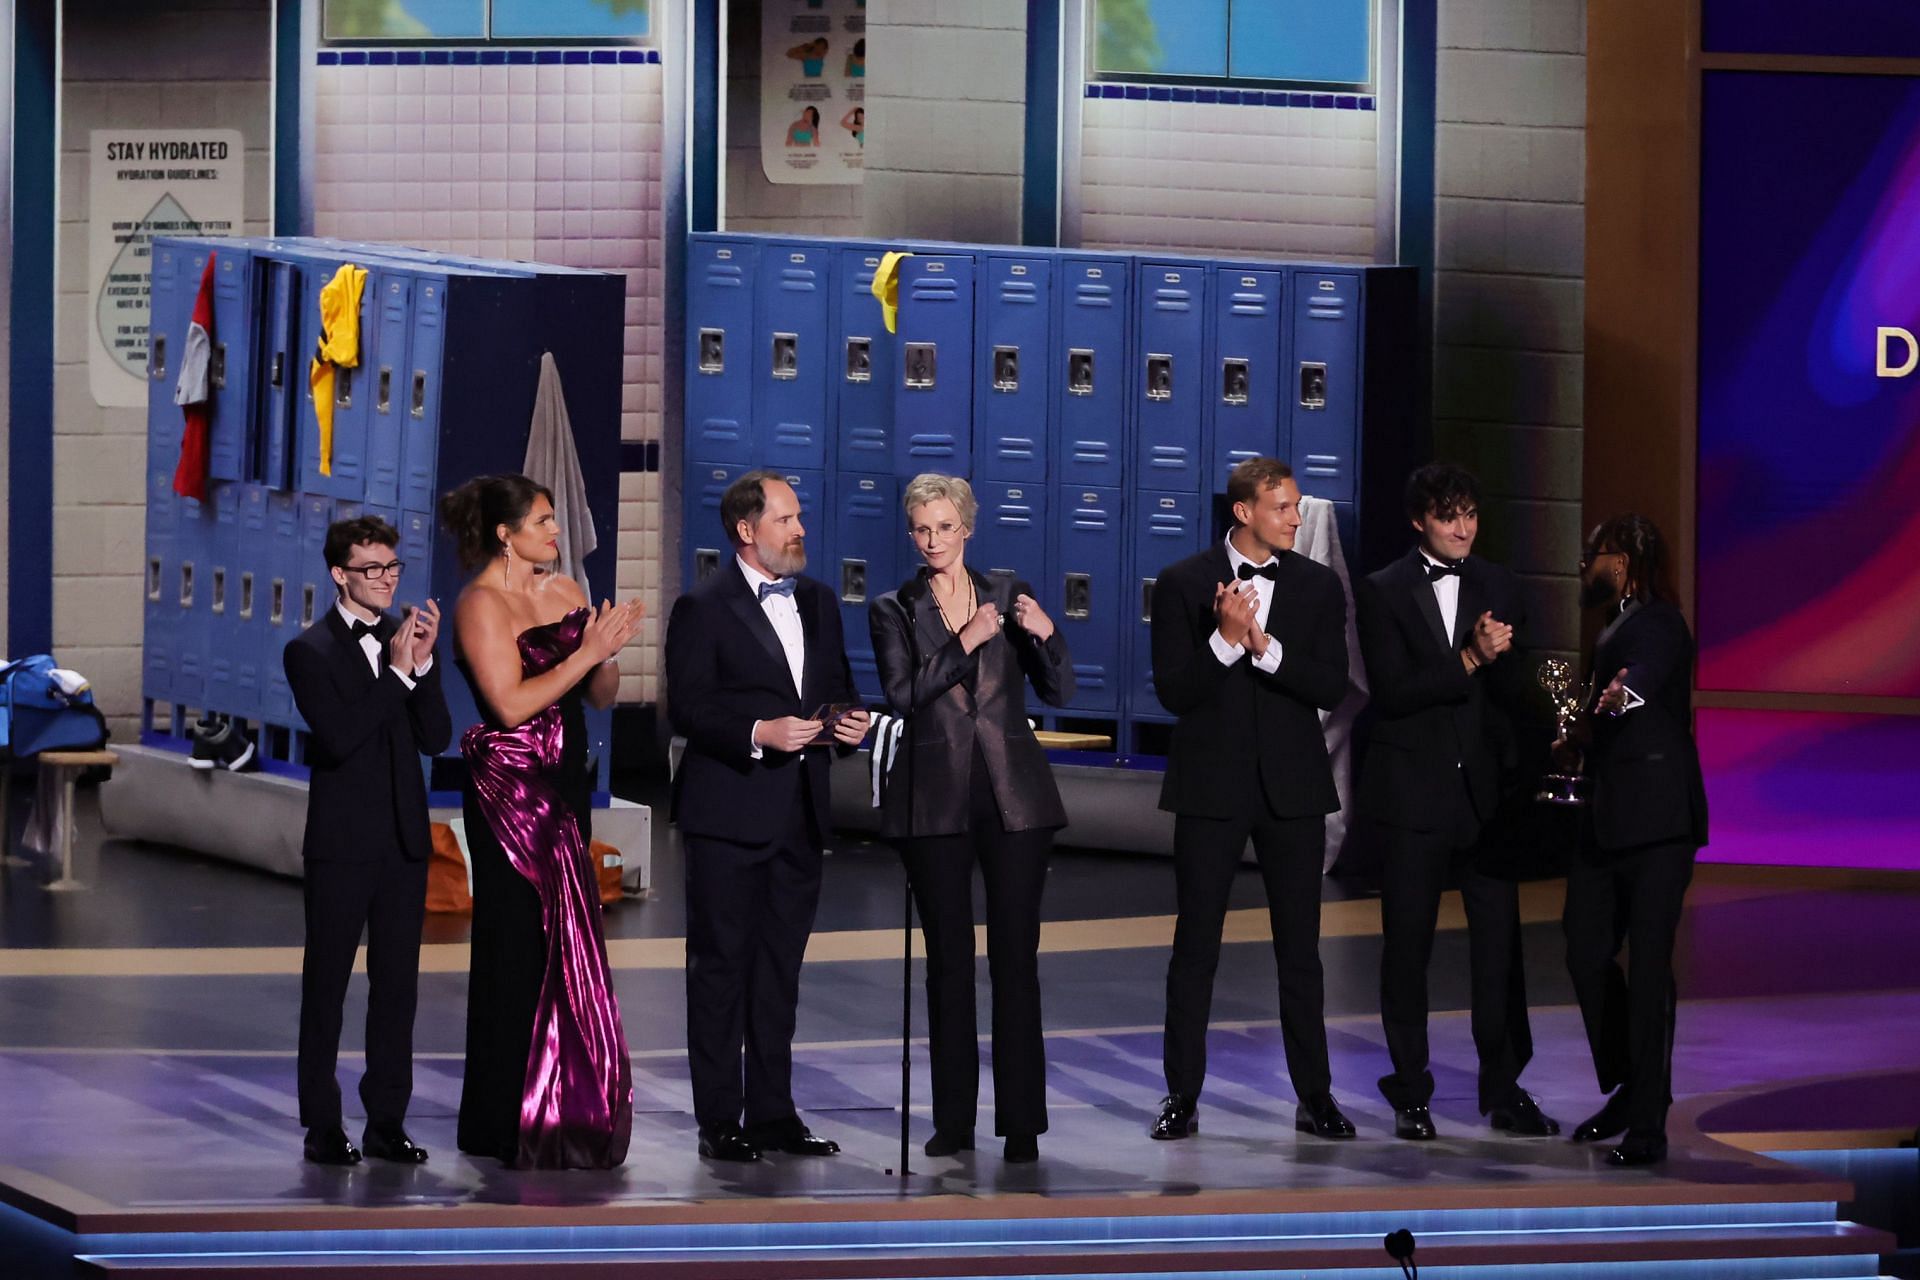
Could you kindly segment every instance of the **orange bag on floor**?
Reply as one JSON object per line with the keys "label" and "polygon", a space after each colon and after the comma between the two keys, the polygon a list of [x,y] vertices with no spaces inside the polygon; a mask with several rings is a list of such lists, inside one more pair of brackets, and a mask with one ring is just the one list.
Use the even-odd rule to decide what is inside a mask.
{"label": "orange bag on floor", "polygon": [[624,895],[622,880],[624,872],[624,857],[619,849],[594,839],[589,845],[589,853],[598,874],[600,899],[603,906],[611,906],[621,901]]}
{"label": "orange bag on floor", "polygon": [[467,861],[457,837],[448,823],[431,823],[432,848],[429,860],[425,909],[432,913],[470,914],[473,906],[469,885]]}

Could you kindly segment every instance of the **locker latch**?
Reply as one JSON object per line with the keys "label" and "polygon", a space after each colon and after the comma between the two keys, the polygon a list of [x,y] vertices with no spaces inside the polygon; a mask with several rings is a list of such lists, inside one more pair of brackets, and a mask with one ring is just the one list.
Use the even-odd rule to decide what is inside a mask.
{"label": "locker latch", "polygon": [[1241,405],[1248,403],[1250,381],[1249,361],[1245,358],[1223,358],[1221,400],[1226,404]]}
{"label": "locker latch", "polygon": [[213,344],[210,354],[209,365],[209,378],[211,387],[216,390],[226,388],[227,345],[223,342]]}
{"label": "locker latch", "polygon": [[857,383],[868,383],[871,379],[871,343],[868,337],[850,337],[846,340],[845,361],[845,381]]}
{"label": "locker latch", "polygon": [[243,572],[241,579],[241,595],[239,615],[242,620],[251,620],[254,612],[254,575],[250,572]]}
{"label": "locker latch", "polygon": [[280,577],[272,580],[270,591],[270,624],[277,627],[283,623],[285,615],[285,581]]}
{"label": "locker latch", "polygon": [[284,378],[285,352],[275,352],[272,357],[270,378],[271,384],[275,389],[283,386]]}
{"label": "locker latch", "polygon": [[194,566],[192,562],[185,562],[181,565],[179,587],[179,603],[182,608],[192,607],[194,594]]}
{"label": "locker latch", "polygon": [[339,367],[336,374],[336,405],[340,407],[350,407],[352,403],[353,369],[346,367]]}
{"label": "locker latch", "polygon": [[1168,354],[1148,354],[1147,359],[1147,370],[1146,393],[1148,400],[1165,401],[1172,399],[1172,356]]}
{"label": "locker latch", "polygon": [[1094,352],[1089,349],[1075,348],[1069,350],[1067,385],[1068,393],[1076,395],[1092,395],[1094,388]]}
{"label": "locker latch", "polygon": [[166,375],[166,334],[152,334],[150,359],[151,377],[155,380],[162,380]]}
{"label": "locker latch", "polygon": [[993,349],[993,389],[998,392],[1017,392],[1019,388],[1019,373],[1020,351],[1018,346],[996,345]]}
{"label": "locker latch", "polygon": [[1299,405],[1304,408],[1317,410],[1326,407],[1326,364],[1317,362],[1302,362],[1300,366]]}
{"label": "locker latch", "polygon": [[313,584],[307,583],[302,585],[302,604],[300,622],[302,628],[310,627],[314,621],[315,589]]}
{"label": "locker latch", "polygon": [[931,389],[935,387],[937,372],[937,344],[928,342],[904,343],[903,356],[904,384],[907,389]]}
{"label": "locker latch", "polygon": [[1085,620],[1091,616],[1091,575],[1083,573],[1070,573],[1065,575],[1063,596],[1065,617],[1074,620]]}
{"label": "locker latch", "polygon": [[426,374],[424,370],[414,370],[411,393],[410,416],[416,419],[424,419],[424,404],[426,388]]}
{"label": "locker latch", "polygon": [[696,582],[703,581],[720,567],[720,552],[716,549],[702,548],[696,550],[694,557],[694,574]]}
{"label": "locker latch", "polygon": [[381,366],[377,382],[377,400],[376,407],[378,412],[385,414],[390,413],[390,398],[392,375],[391,366]]}
{"label": "locker latch", "polygon": [[779,379],[794,379],[798,376],[797,353],[797,335],[792,333],[774,333],[772,337],[772,376]]}
{"label": "locker latch", "polygon": [[1142,578],[1141,585],[1140,619],[1144,623],[1150,623],[1152,618],[1152,596],[1157,578]]}
{"label": "locker latch", "polygon": [[699,331],[698,370],[701,374],[724,374],[724,351],[725,335],[724,330],[715,328],[703,328]]}
{"label": "locker latch", "polygon": [[840,596],[842,602],[848,604],[858,604],[866,602],[866,578],[867,562],[860,559],[843,559],[841,575]]}
{"label": "locker latch", "polygon": [[162,563],[159,557],[150,557],[148,561],[147,576],[147,600],[157,602],[161,599],[163,586]]}
{"label": "locker latch", "polygon": [[212,569],[210,609],[213,614],[222,615],[225,611],[226,587],[226,571],[223,567],[217,566]]}

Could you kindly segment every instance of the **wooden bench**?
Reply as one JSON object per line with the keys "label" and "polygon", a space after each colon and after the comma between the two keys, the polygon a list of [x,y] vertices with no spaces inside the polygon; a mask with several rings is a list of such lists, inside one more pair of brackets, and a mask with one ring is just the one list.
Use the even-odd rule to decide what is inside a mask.
{"label": "wooden bench", "polygon": [[86,751],[45,751],[33,756],[41,772],[35,807],[52,799],[54,806],[50,829],[53,841],[59,848],[61,875],[45,887],[50,891],[61,892],[85,888],[84,884],[73,877],[74,789],[80,774],[86,769],[100,766],[111,767],[118,763],[119,755],[109,750]]}

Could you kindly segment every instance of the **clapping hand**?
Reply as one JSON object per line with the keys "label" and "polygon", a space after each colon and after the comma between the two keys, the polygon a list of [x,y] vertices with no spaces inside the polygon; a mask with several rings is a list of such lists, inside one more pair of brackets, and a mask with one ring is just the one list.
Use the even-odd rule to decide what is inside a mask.
{"label": "clapping hand", "polygon": [[1221,584],[1216,587],[1215,606],[1216,623],[1222,638],[1228,645],[1238,647],[1247,645],[1250,636],[1257,628],[1255,619],[1258,600],[1257,591],[1250,585],[1242,589],[1242,583]]}
{"label": "clapping hand", "polygon": [[429,598],[421,608],[409,610],[408,617],[397,634],[404,635],[411,632],[413,639],[410,662],[405,669],[410,672],[417,672],[432,660],[442,616],[437,601]]}
{"label": "clapping hand", "polygon": [[1477,665],[1484,666],[1493,662],[1502,654],[1510,650],[1513,642],[1513,627],[1494,618],[1491,612],[1483,612],[1475,622],[1472,633],[1471,645]]}
{"label": "clapping hand", "polygon": [[416,629],[420,611],[412,606],[407,606],[401,621],[389,637],[387,652],[387,665],[390,670],[409,676],[415,671],[414,653],[416,642]]}

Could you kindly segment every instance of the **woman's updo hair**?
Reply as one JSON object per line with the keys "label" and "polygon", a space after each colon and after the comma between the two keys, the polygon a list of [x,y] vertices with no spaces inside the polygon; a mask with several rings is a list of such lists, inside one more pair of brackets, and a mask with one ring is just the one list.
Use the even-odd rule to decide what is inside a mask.
{"label": "woman's updo hair", "polygon": [[440,524],[454,537],[460,562],[466,571],[473,572],[501,553],[503,545],[495,530],[503,523],[516,532],[539,496],[553,502],[551,490],[524,475],[511,473],[475,477],[442,496],[439,503]]}

